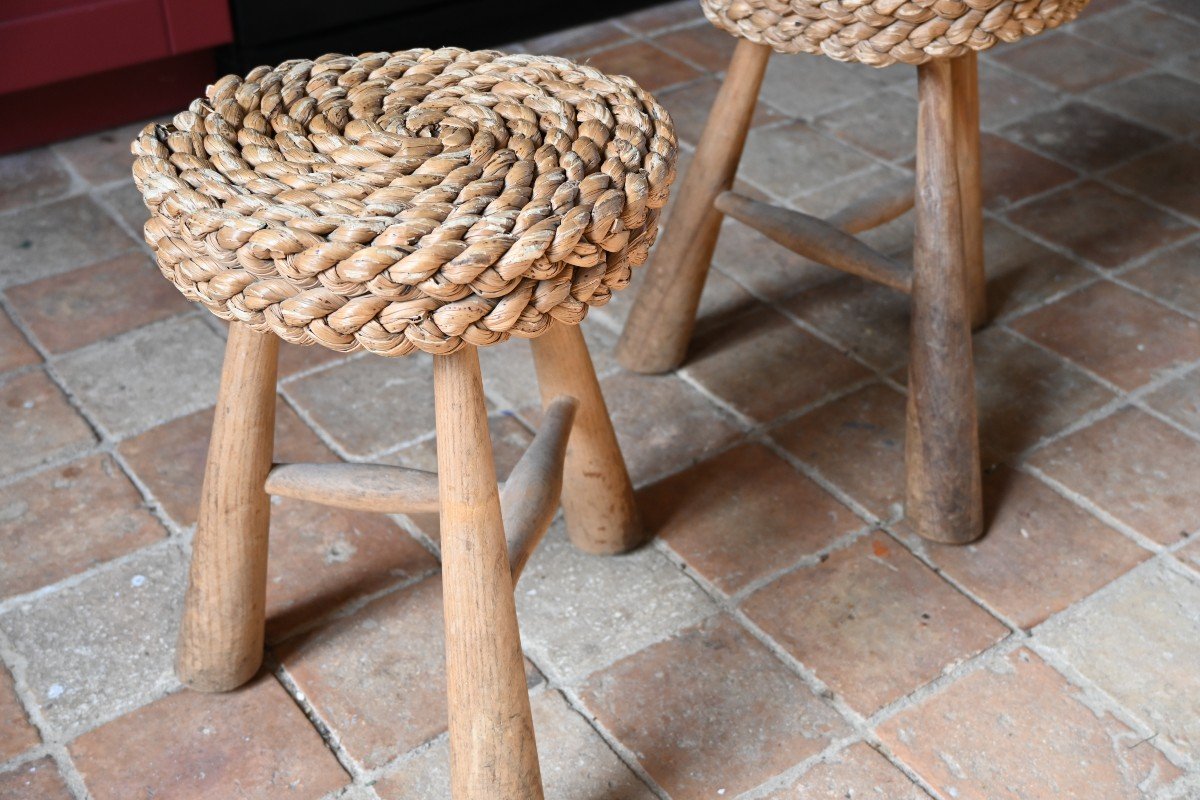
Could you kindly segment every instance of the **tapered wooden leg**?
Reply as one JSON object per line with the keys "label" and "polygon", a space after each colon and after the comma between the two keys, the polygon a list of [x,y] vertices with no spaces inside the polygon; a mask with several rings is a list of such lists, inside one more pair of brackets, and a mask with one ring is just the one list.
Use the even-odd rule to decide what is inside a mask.
{"label": "tapered wooden leg", "polygon": [[967,293],[973,329],[986,324],[988,316],[984,254],[980,146],[980,111],[978,87],[978,61],[976,52],[972,51],[966,55],[950,61],[954,96],[955,122],[954,140],[963,220],[962,225],[964,244],[964,267],[967,277]]}
{"label": "tapered wooden leg", "polygon": [[205,473],[198,522],[193,541],[189,580],[177,652],[176,669],[181,682],[200,691],[227,691],[245,683],[259,670],[263,656],[269,513],[269,498],[263,487],[272,462],[276,392],[276,372],[279,338],[270,334],[260,334],[236,322],[230,328]]}
{"label": "tapered wooden leg", "polygon": [[727,73],[713,106],[694,157],[680,188],[670,217],[632,309],[616,351],[618,360],[631,371],[654,373],[669,371],[682,363],[693,329],[697,311],[723,216],[712,206],[717,195],[732,186],[771,49],[740,38]]}
{"label": "tapered wooden leg", "polygon": [[941,542],[967,543],[982,534],[982,509],[967,274],[964,268],[965,246],[959,182],[956,163],[954,97],[950,62],[938,60],[919,66],[919,106],[917,155],[916,226],[912,304],[912,334],[908,392],[906,457],[908,518],[921,536]]}
{"label": "tapered wooden leg", "polygon": [[504,532],[477,352],[472,346],[453,354],[434,358],[435,405],[439,475],[452,795],[457,800],[539,800],[543,797]]}
{"label": "tapered wooden leg", "polygon": [[575,396],[579,404],[567,451],[562,498],[569,537],[576,546],[590,553],[609,554],[624,552],[645,542],[645,534],[638,515],[632,486],[582,332],[578,326],[556,323],[532,342],[539,384],[544,407],[561,395]]}

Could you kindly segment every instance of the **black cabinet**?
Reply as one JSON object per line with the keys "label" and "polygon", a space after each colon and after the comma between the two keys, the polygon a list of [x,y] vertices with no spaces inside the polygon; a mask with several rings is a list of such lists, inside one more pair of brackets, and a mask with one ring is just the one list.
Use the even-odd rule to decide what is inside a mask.
{"label": "black cabinet", "polygon": [[274,64],[290,58],[312,57],[329,52],[358,53],[368,51],[452,45],[475,49],[500,46],[654,5],[662,0],[609,0],[587,3],[552,0],[521,0],[505,3],[488,0],[349,0],[331,3],[327,0],[231,0],[236,43],[222,56],[228,71],[244,72],[258,64]]}

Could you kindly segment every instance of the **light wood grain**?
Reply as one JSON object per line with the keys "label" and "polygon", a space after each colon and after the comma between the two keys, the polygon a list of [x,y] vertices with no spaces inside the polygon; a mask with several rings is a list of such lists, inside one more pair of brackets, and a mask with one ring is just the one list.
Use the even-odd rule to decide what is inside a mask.
{"label": "light wood grain", "polygon": [[906,456],[907,476],[907,516],[920,535],[941,542],[966,543],[982,534],[982,509],[970,318],[964,255],[963,219],[956,162],[954,93],[949,62],[933,61],[918,67],[918,127],[916,217],[912,303],[912,338],[908,390]]}
{"label": "light wood grain", "polygon": [[441,528],[452,793],[457,800],[539,800],[543,797],[509,566],[477,351],[467,346],[452,355],[434,357],[435,401],[441,510]]}
{"label": "light wood grain", "polygon": [[193,540],[189,579],[175,665],[181,682],[199,691],[227,691],[243,684],[257,673],[263,657],[266,576],[268,549],[269,499],[263,485],[271,467],[274,431],[276,370],[279,339],[272,334],[259,334],[238,322],[230,327],[203,484],[197,527]]}
{"label": "light wood grain", "polygon": [[609,554],[624,552],[643,543],[646,533],[640,522],[631,482],[582,332],[576,325],[556,324],[532,342],[539,385],[544,408],[561,395],[577,398],[578,410],[568,444],[562,498],[569,537],[576,546],[590,553]]}
{"label": "light wood grain", "polygon": [[560,396],[552,401],[547,408],[536,436],[511,472],[501,492],[501,506],[508,547],[508,556],[514,584],[518,581],[525,564],[550,525],[559,507],[567,445],[578,404],[573,397]]}
{"label": "light wood grain", "polygon": [[851,235],[816,217],[797,211],[750,199],[731,191],[725,191],[716,198],[716,207],[722,212],[757,230],[775,242],[807,258],[830,267],[879,283],[902,292],[910,291],[911,276],[909,270],[897,262],[885,256]]}
{"label": "light wood grain", "polygon": [[973,329],[986,324],[988,316],[984,252],[980,147],[980,104],[978,88],[978,55],[973,51],[950,62],[954,99],[954,140],[963,220],[964,260],[963,265],[967,278],[967,294]]}
{"label": "light wood grain", "polygon": [[385,513],[410,513],[437,512],[439,508],[438,478],[435,473],[392,465],[343,463],[300,463],[275,465],[270,472],[265,487],[268,494],[304,500],[347,509]]}
{"label": "light wood grain", "polygon": [[647,273],[616,349],[618,359],[626,368],[643,373],[666,372],[678,366],[685,356],[722,219],[714,204],[716,196],[733,184],[771,50],[769,46],[739,39],[725,79],[713,105],[695,155],[680,188],[668,223],[651,262],[645,268]]}

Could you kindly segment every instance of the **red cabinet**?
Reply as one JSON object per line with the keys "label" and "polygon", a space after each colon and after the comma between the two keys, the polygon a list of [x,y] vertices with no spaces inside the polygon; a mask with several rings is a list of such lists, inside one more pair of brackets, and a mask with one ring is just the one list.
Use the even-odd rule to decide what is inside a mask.
{"label": "red cabinet", "polygon": [[[0,3],[0,117],[10,123],[0,127],[0,153],[153,114],[200,93],[213,75],[212,48],[233,40],[227,0],[5,0]],[[37,131],[17,127],[37,125]]]}

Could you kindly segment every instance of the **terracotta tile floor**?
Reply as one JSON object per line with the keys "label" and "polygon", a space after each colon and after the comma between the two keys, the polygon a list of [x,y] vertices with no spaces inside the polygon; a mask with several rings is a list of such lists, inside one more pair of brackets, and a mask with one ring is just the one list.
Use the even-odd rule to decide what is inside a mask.
{"label": "terracotta tile floor", "polygon": [[[610,354],[637,285],[587,321],[587,333],[655,542],[635,553],[605,560],[575,551],[557,523],[516,590],[548,798],[555,800],[809,799],[1200,798],[1200,70],[1200,21],[1193,0],[1096,0],[1077,25],[983,55],[982,74],[989,297],[997,319],[975,338],[989,536],[963,549],[919,541],[903,519],[904,300],[791,255],[735,222],[726,222],[690,362],[676,374],[647,378],[622,371]],[[136,125],[0,159],[0,798],[385,800],[448,796],[436,517],[372,517],[283,500],[274,509],[268,667],[249,687],[226,697],[183,692],[171,672],[172,652],[225,326],[177,297],[149,263],[126,147]],[[826,214],[874,183],[910,172],[915,88],[911,68],[877,71],[802,55],[772,59],[740,177],[743,192]],[[385,360],[284,346],[277,451],[281,460],[367,459],[427,467],[435,463],[428,359]],[[582,59],[645,81],[676,114],[688,161],[733,44],[686,1],[513,45]],[[528,349],[516,342],[482,353],[500,473],[511,467],[539,418]],[[907,259],[909,215],[866,236],[876,246]]]}

